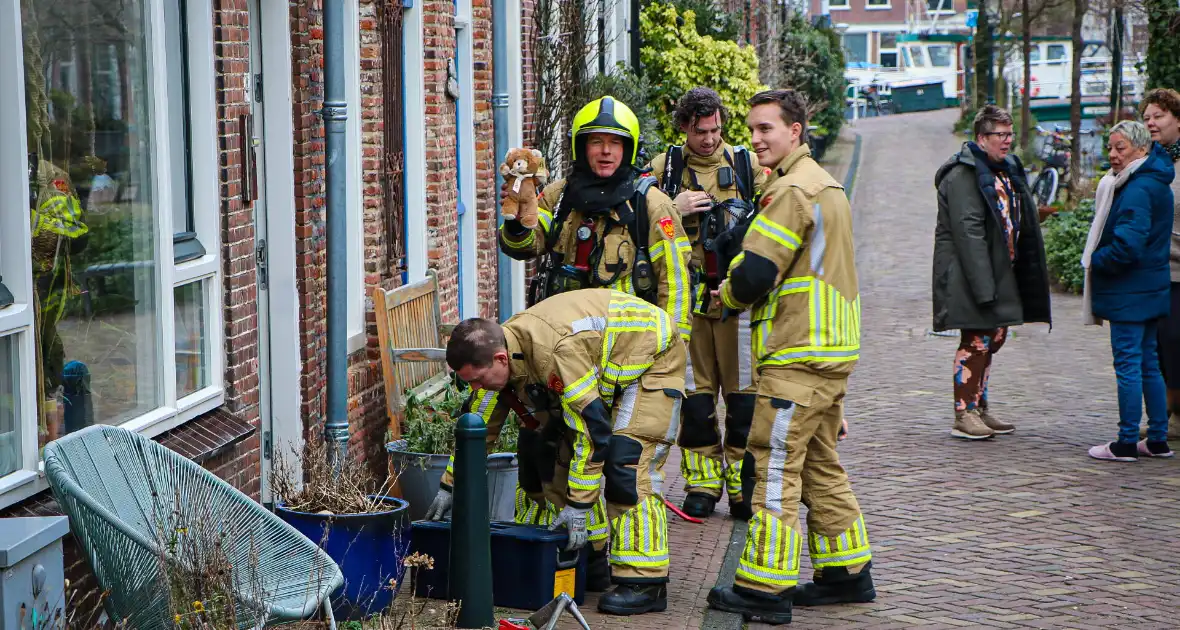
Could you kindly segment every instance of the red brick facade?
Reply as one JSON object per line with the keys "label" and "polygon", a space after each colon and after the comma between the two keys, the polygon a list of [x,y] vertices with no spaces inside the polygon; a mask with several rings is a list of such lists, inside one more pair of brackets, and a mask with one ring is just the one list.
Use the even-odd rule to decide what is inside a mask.
{"label": "red brick facade", "polygon": [[[248,0],[213,0],[219,174],[220,226],[224,281],[220,305],[224,313],[225,409],[254,427],[254,433],[201,464],[253,498],[260,499],[261,483],[258,281],[254,257],[255,223],[253,203],[243,201],[240,115],[250,114],[247,89],[250,73]],[[474,92],[461,95],[474,104],[474,130],[456,129],[456,104],[445,93],[448,60],[456,55],[453,0],[425,0],[424,11],[428,165],[428,207],[407,209],[411,212],[426,212],[429,232],[428,265],[439,272],[445,319],[458,320],[458,180],[455,165],[456,133],[475,148],[475,223],[477,230],[476,272],[480,315],[495,318],[498,311],[496,242],[494,129],[491,105],[492,87],[491,0],[473,0],[471,25]],[[298,386],[302,401],[301,414],[305,433],[317,432],[325,419],[326,342],[325,137],[319,113],[323,98],[323,51],[322,0],[290,0],[291,59],[296,257],[301,383],[273,383],[277,397]],[[384,179],[384,123],[381,10],[402,10],[400,1],[358,0],[361,111],[347,111],[361,121],[361,166],[365,296],[378,286],[392,287],[401,282],[387,237]],[[352,450],[361,457],[371,457],[375,468],[384,470],[385,398],[371,300],[366,299],[366,345],[349,357],[348,384]],[[94,579],[71,539],[66,542],[67,575],[78,590],[83,613],[97,605]],[[59,513],[50,495],[45,493],[0,512],[0,517]]]}

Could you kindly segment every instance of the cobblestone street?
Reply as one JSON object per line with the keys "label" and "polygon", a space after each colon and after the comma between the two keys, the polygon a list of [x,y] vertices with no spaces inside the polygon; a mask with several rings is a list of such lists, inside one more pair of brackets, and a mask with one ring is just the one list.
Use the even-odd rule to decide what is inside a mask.
{"label": "cobblestone street", "polygon": [[[1079,297],[1054,293],[1054,327],[1035,325],[1017,328],[996,359],[991,385],[993,410],[1018,426],[1017,433],[974,444],[952,439],[951,364],[957,338],[930,335],[930,265],[936,208],[933,172],[960,144],[950,131],[958,110],[861,120],[854,130],[863,136],[853,202],[863,305],[863,354],[850,386],[847,408],[851,434],[839,449],[865,513],[874,549],[875,604],[796,610],[792,627],[1175,628],[1180,622],[1180,461],[1142,461],[1130,465],[1089,460],[1084,449],[1115,437],[1117,411],[1107,329],[1081,326]],[[716,567],[730,528],[687,524],[670,515],[673,531],[672,612],[629,620],[593,616],[593,628],[700,627],[708,585],[694,586]],[[734,617],[713,614],[705,618],[707,627],[741,627]],[[700,535],[718,531],[717,541]],[[811,574],[804,559],[803,576]]]}

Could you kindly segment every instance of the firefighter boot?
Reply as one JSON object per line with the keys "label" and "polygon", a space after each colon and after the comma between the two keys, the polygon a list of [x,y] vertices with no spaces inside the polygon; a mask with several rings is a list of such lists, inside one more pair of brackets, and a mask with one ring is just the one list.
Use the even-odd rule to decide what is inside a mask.
{"label": "firefighter boot", "polygon": [[731,517],[738,520],[749,521],[752,516],[752,512],[749,503],[740,499],[735,500],[732,495],[729,499],[729,512]]}
{"label": "firefighter boot", "polygon": [[601,596],[598,606],[599,611],[604,613],[625,616],[641,614],[649,612],[664,612],[667,607],[667,587],[666,583],[652,584],[639,584],[627,583],[620,584],[613,590]]}
{"label": "firefighter boot", "polygon": [[792,588],[777,594],[765,593],[735,585],[728,587],[715,587],[710,591],[707,600],[711,608],[741,614],[746,621],[756,620],[774,625],[791,623],[792,617]]}
{"label": "firefighter boot", "polygon": [[794,604],[800,606],[813,606],[842,603],[866,603],[875,600],[875,590],[870,573],[871,560],[855,573],[850,573],[847,567],[838,566],[826,567],[816,571],[815,581],[794,588]]}
{"label": "firefighter boot", "polygon": [[606,592],[611,586],[611,572],[607,550],[597,550],[589,547],[589,554],[587,564],[587,575],[585,589],[589,592]]}
{"label": "firefighter boot", "polygon": [[718,498],[706,494],[694,492],[691,492],[686,495],[683,505],[683,510],[687,515],[699,518],[706,518],[711,515],[714,511]]}

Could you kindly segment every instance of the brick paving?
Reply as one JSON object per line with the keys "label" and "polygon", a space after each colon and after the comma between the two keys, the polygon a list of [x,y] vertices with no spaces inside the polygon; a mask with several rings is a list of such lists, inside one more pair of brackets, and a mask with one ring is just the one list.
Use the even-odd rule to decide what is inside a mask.
{"label": "brick paving", "polygon": [[[936,204],[932,173],[961,142],[949,133],[958,110],[865,119],[856,124],[862,143],[853,201],[863,307],[863,354],[849,389],[847,412],[851,435],[839,448],[865,514],[874,548],[874,572],[879,598],[872,604],[795,610],[794,628],[1174,628],[1180,625],[1180,460],[1113,464],[1088,459],[1085,448],[1115,437],[1117,405],[1106,329],[1081,326],[1079,297],[1054,294],[1055,326],[1034,325],[1016,328],[995,362],[991,388],[993,409],[1018,427],[1015,434],[972,444],[952,438],[951,362],[958,339],[930,335],[930,265]],[[628,619],[596,615],[594,596],[582,607],[592,628],[699,628],[705,625],[706,594],[715,582],[733,578],[719,574],[733,521],[716,516],[700,526],[670,518],[673,561],[669,612]],[[683,495],[683,482],[676,478],[667,495],[677,503]],[[677,468],[675,453],[667,468],[671,478]],[[843,165],[831,168],[843,179]],[[742,627],[730,616],[728,628]],[[802,575],[811,574],[805,558]]]}
{"label": "brick paving", "polygon": [[960,144],[950,133],[958,110],[863,119],[856,127],[864,139],[853,203],[863,306],[863,355],[850,386],[847,409],[851,435],[839,448],[865,513],[874,549],[878,600],[874,604],[796,610],[793,627],[909,628],[913,627],[1066,628],[1122,627],[1175,629],[1180,623],[1180,461],[1111,464],[1087,458],[1085,448],[1116,436],[1117,409],[1107,330],[1080,325],[1080,298],[1054,294],[1054,326],[1034,325],[1017,328],[995,361],[991,384],[992,408],[1018,426],[1017,433],[976,444],[952,439],[951,363],[957,339],[930,335],[930,265],[936,208],[933,172]]}

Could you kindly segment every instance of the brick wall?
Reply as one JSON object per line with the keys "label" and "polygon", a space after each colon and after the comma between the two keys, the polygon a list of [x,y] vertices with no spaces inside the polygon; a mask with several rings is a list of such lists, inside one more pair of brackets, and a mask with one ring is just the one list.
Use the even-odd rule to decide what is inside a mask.
{"label": "brick wall", "polygon": [[[454,25],[454,0],[426,0],[423,4],[424,30],[424,63],[426,94],[427,252],[429,267],[439,273],[441,309],[445,321],[457,321],[459,316],[458,195],[456,104],[446,93],[448,61],[455,58],[457,47]],[[464,256],[476,256],[478,298],[481,316],[495,317],[497,313],[497,261],[495,227],[495,169],[493,116],[491,107],[492,83],[491,0],[473,0],[471,30],[473,41],[474,94],[461,93],[461,99],[472,99],[474,104],[474,134],[468,136],[465,129],[462,143],[474,142],[476,205],[466,211],[475,213],[477,252],[464,252]]]}
{"label": "brick wall", "polygon": [[490,0],[473,0],[472,14],[474,93],[470,96],[474,101],[475,175],[476,201],[476,237],[478,256],[476,263],[478,274],[477,286],[480,316],[492,319],[498,318],[498,266],[496,196],[496,169],[504,156],[495,156],[493,111],[491,106],[493,78],[492,8]]}
{"label": "brick wall", "polygon": [[[253,204],[243,201],[241,147],[243,130],[239,129],[239,116],[251,113],[246,90],[249,72],[249,15],[246,0],[216,0],[214,14],[215,59],[221,196],[221,233],[224,281],[222,301],[225,326],[226,374],[226,408],[258,428],[260,391],[258,343],[257,282],[254,255],[255,242]],[[206,464],[211,470],[251,497],[258,498],[260,491],[260,456],[259,441],[257,434],[241,446]]]}
{"label": "brick wall", "polygon": [[[323,122],[317,113],[324,99],[322,1],[292,0],[291,10],[296,222],[296,263],[300,310],[300,337],[302,372],[302,416],[307,436],[318,436],[326,419],[326,394],[327,362],[325,140]],[[387,249],[382,171],[384,113],[381,90],[383,78],[379,10],[384,10],[384,0],[358,0],[361,102],[359,111],[351,108],[347,113],[361,121],[361,155],[364,292],[367,297],[375,287],[395,281]],[[384,459],[381,455],[387,423],[375,319],[370,306],[366,308],[366,347],[350,355],[348,363],[348,414],[350,426],[350,447],[355,456],[372,461],[375,470],[384,470]]]}

